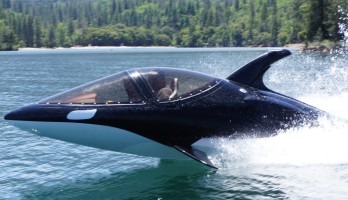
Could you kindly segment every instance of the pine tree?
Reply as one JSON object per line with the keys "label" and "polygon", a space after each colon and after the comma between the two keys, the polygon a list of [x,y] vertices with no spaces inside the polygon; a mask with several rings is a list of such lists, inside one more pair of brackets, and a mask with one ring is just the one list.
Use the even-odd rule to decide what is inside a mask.
{"label": "pine tree", "polygon": [[279,24],[277,12],[277,4],[275,0],[272,5],[272,22],[271,37],[272,43],[269,45],[273,46],[277,46],[278,35],[279,31]]}
{"label": "pine tree", "polygon": [[50,26],[49,29],[47,37],[46,46],[50,48],[52,48],[56,46],[56,44],[55,39],[56,41],[55,32],[55,28],[54,26]]}
{"label": "pine tree", "polygon": [[34,46],[38,48],[42,47],[42,40],[41,42],[42,37],[41,24],[40,20],[37,18],[35,18],[34,23],[34,30],[35,34],[34,37]]}

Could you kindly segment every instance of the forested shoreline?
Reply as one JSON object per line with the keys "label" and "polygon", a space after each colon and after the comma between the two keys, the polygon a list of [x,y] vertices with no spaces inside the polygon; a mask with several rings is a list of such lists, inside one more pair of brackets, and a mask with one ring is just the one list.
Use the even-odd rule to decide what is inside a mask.
{"label": "forested shoreline", "polygon": [[233,47],[256,46],[282,46],[293,43],[328,43],[336,45],[344,38],[344,33],[348,28],[348,2],[344,0],[0,0],[0,50],[13,50],[23,47],[47,48],[81,46],[166,46],[189,47]]}

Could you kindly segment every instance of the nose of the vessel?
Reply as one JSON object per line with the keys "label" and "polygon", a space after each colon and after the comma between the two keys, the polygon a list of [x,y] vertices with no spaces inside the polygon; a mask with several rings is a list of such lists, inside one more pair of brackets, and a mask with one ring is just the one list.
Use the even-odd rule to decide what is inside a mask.
{"label": "nose of the vessel", "polygon": [[50,113],[50,109],[44,106],[45,105],[36,104],[32,104],[30,105],[24,106],[10,112],[4,116],[4,119],[9,122],[8,123],[21,129],[24,130],[37,133],[38,127],[38,122],[47,121],[45,120],[50,120],[54,121],[55,113],[60,113],[54,109]]}
{"label": "nose of the vessel", "polygon": [[21,108],[20,108],[12,111],[5,115],[4,118],[6,120],[29,120],[28,117],[28,111],[25,110],[27,109],[22,109],[25,107]]}
{"label": "nose of the vessel", "polygon": [[13,112],[9,112],[11,113],[7,113],[4,117],[5,120],[13,120],[14,116],[13,118]]}
{"label": "nose of the vessel", "polygon": [[29,105],[21,107],[10,112],[4,116],[4,119],[7,120],[13,120],[30,121],[34,120],[39,117],[38,113],[40,110],[41,109],[37,108],[36,104],[31,104],[33,105]]}

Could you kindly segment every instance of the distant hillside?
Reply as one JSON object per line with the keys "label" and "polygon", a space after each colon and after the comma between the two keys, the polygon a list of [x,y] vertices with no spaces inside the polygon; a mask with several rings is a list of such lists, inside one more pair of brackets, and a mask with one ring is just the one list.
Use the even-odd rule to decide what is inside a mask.
{"label": "distant hillside", "polygon": [[290,43],[300,43],[329,41],[334,43],[343,39],[343,29],[348,29],[348,0],[342,0],[0,0],[0,50],[11,50],[20,47],[67,47],[79,45],[114,46],[124,45],[129,46],[166,46],[199,47],[262,46],[283,46]]}

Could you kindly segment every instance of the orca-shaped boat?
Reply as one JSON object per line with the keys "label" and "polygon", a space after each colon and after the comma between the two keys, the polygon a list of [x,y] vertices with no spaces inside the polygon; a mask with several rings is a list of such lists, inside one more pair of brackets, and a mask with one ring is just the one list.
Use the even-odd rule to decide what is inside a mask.
{"label": "orca-shaped boat", "polygon": [[263,84],[263,75],[270,67],[272,63],[291,54],[291,52],[285,49],[266,53],[247,64],[225,79],[187,70],[168,68],[145,68],[126,70],[53,96],[34,104],[22,107],[7,114],[4,118],[15,126],[39,135],[88,146],[125,153],[168,159],[193,159],[211,167],[216,168],[204,152],[204,147],[197,145],[201,139],[216,137],[234,137],[245,134],[261,136],[268,136],[274,134],[279,130],[301,125],[305,123],[316,124],[317,119],[323,112],[313,107],[294,99],[272,91]]}

